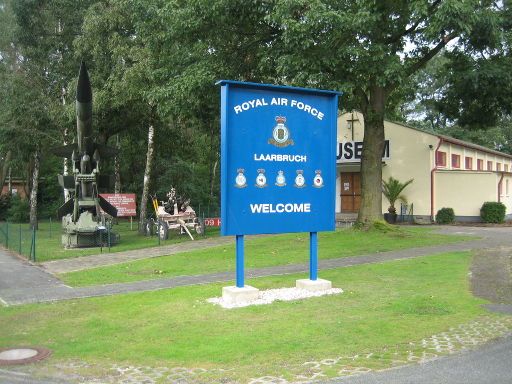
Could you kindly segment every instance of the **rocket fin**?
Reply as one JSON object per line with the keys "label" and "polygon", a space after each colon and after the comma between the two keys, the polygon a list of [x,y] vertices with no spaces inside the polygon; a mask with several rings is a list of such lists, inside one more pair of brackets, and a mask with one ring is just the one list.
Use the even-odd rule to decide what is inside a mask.
{"label": "rocket fin", "polygon": [[105,199],[102,196],[98,195],[98,200],[99,204],[103,211],[113,217],[117,217],[117,208],[116,208],[112,205]]}
{"label": "rocket fin", "polygon": [[74,143],[72,144],[68,144],[68,145],[51,148],[51,151],[54,155],[67,158],[71,158],[74,150],[77,151],[78,149],[77,145],[78,144]]}
{"label": "rocket fin", "polygon": [[58,215],[59,219],[68,214],[74,213],[73,212],[74,206],[74,200],[75,199],[71,198],[61,206],[58,210]]}

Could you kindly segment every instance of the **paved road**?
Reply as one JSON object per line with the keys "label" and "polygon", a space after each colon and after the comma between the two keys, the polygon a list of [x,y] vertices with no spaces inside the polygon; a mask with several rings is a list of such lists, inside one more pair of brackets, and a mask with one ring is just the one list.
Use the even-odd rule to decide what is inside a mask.
{"label": "paved road", "polygon": [[39,379],[33,378],[30,374],[12,371],[7,369],[0,369],[0,383],[5,384],[69,384],[69,382],[65,382],[54,378],[46,379]]}
{"label": "paved road", "polygon": [[477,350],[434,360],[423,364],[412,365],[380,372],[365,374],[353,377],[347,377],[324,382],[331,384],[508,384],[512,383],[512,372],[511,368],[512,358],[512,336],[496,342],[489,344]]}
{"label": "paved road", "polygon": [[63,273],[122,263],[136,260],[180,253],[234,243],[234,237],[228,236],[219,237],[189,241],[171,245],[119,252],[108,253],[104,253],[96,255],[79,257],[45,262],[38,264],[45,270],[53,274]]}

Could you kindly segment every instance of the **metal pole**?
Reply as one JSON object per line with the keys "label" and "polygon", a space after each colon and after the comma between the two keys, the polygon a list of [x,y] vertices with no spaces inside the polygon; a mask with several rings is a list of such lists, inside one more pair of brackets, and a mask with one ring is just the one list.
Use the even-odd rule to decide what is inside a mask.
{"label": "metal pole", "polygon": [[110,253],[111,243],[111,235],[110,230],[111,228],[109,224],[107,227],[108,244],[108,247]]}
{"label": "metal pole", "polygon": [[158,243],[159,247],[161,245],[160,232],[160,228],[161,224],[159,220],[157,223],[157,233]]}
{"label": "metal pole", "polygon": [[244,286],[244,235],[236,235],[236,287],[241,288],[245,287]]}
{"label": "metal pole", "polygon": [[32,235],[33,253],[33,262],[36,262],[36,231],[35,227],[33,228],[32,229]]}
{"label": "metal pole", "polygon": [[30,250],[28,257],[29,260],[32,260],[33,249],[34,247],[33,240],[34,242],[33,235],[32,233],[31,237],[32,237],[31,241]]}
{"label": "metal pole", "polygon": [[9,228],[8,221],[6,221],[6,247],[8,250],[9,246]]}
{"label": "metal pole", "polygon": [[19,253],[21,256],[22,250],[22,226],[20,222],[19,227]]}
{"label": "metal pole", "polygon": [[314,280],[313,281],[317,280],[318,264],[317,243],[317,232],[310,232],[310,280]]}

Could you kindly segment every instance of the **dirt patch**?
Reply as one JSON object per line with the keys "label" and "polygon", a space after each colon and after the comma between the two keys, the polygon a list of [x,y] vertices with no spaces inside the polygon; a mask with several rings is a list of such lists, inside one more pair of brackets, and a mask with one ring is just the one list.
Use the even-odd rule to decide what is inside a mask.
{"label": "dirt patch", "polygon": [[471,268],[471,288],[474,295],[488,300],[496,304],[512,304],[512,247],[500,247],[500,248],[480,250],[476,251]]}

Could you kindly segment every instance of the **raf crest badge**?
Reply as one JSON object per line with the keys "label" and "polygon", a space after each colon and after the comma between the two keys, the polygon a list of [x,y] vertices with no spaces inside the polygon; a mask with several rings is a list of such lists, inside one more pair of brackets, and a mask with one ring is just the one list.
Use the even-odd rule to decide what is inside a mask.
{"label": "raf crest badge", "polygon": [[321,170],[316,170],[315,173],[316,173],[314,177],[313,184],[314,187],[318,188],[322,188],[324,185],[323,177],[321,175]]}
{"label": "raf crest badge", "polygon": [[282,170],[280,170],[279,169],[278,174],[276,178],[276,182],[275,185],[281,187],[286,186],[286,179]]}
{"label": "raf crest badge", "polygon": [[256,178],[256,187],[261,188],[267,187],[266,178],[265,174],[264,176],[265,170],[263,169],[259,169],[257,170],[258,174]]}
{"label": "raf crest badge", "polygon": [[274,145],[278,147],[284,147],[295,144],[290,138],[290,132],[287,126],[285,126],[286,118],[282,116],[278,116],[274,119],[277,123],[273,129],[272,136],[268,141],[268,143]]}
{"label": "raf crest badge", "polygon": [[244,169],[241,168],[237,170],[238,173],[235,179],[235,187],[240,188],[244,188],[247,186],[245,174],[244,176]]}
{"label": "raf crest badge", "polygon": [[297,175],[295,179],[295,183],[294,186],[298,188],[302,188],[305,187],[305,179],[303,175],[303,170],[298,170],[296,171]]}

